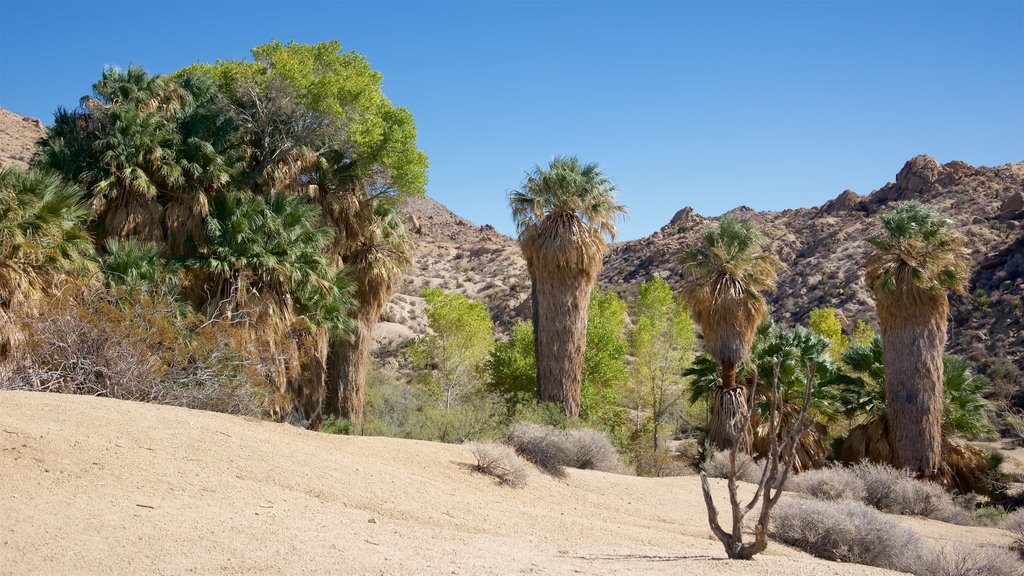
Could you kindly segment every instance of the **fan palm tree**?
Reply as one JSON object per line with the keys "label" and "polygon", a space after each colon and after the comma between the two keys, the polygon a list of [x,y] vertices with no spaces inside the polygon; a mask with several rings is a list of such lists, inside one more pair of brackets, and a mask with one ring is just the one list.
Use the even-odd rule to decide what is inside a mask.
{"label": "fan palm tree", "polygon": [[366,201],[362,205],[371,207],[367,216],[357,218],[337,228],[346,234],[342,257],[347,275],[354,285],[354,298],[357,304],[351,313],[354,324],[350,338],[333,338],[328,360],[328,387],[326,404],[328,412],[349,420],[357,427],[362,423],[365,399],[365,379],[373,337],[373,328],[379,319],[385,305],[397,289],[399,280],[404,270],[413,262],[413,246],[395,205],[388,199],[379,199],[375,202]]}
{"label": "fan palm tree", "polygon": [[583,164],[577,157],[555,157],[547,168],[537,167],[527,175],[520,190],[510,192],[508,198],[519,235],[519,242],[526,261],[532,284],[538,400],[561,404],[568,416],[579,416],[588,306],[591,292],[607,248],[607,240],[613,240],[616,234],[615,220],[627,211],[615,201],[616,187],[595,163]]}
{"label": "fan palm tree", "polygon": [[161,244],[169,256],[182,256],[202,241],[204,217],[208,209],[209,196],[227,190],[244,165],[239,128],[228,105],[210,78],[197,73],[186,73],[172,77],[152,76],[135,67],[122,71],[108,68],[93,88],[93,96],[84,97],[82,107],[72,112],[59,110],[32,163],[59,172],[88,191],[100,236],[120,239],[133,238]]}
{"label": "fan palm tree", "polygon": [[716,227],[708,228],[704,233],[702,243],[682,256],[684,281],[681,289],[684,299],[690,303],[693,317],[702,329],[705,350],[721,365],[722,383],[716,391],[709,424],[708,439],[719,449],[730,449],[735,442],[744,450],[750,452],[750,435],[738,436],[738,426],[747,409],[743,389],[736,384],[736,366],[748,356],[759,324],[768,316],[768,308],[763,293],[774,290],[774,284],[782,264],[776,256],[763,250],[763,240],[750,223],[726,216]]}
{"label": "fan palm tree", "polygon": [[873,250],[866,263],[865,280],[875,296],[885,357],[886,409],[890,440],[896,465],[908,468],[925,477],[935,476],[940,466],[943,401],[943,355],[947,336],[948,292],[965,293],[969,262],[963,236],[953,229],[953,223],[917,203],[898,204],[891,213],[880,217],[884,234],[867,240]]}
{"label": "fan palm tree", "polygon": [[179,284],[176,266],[163,260],[161,245],[143,242],[133,238],[122,240],[108,238],[104,243],[104,254],[100,262],[105,284],[108,288],[120,287],[130,291],[139,290],[150,291],[173,298],[176,294]]}
{"label": "fan palm tree", "polygon": [[83,228],[90,212],[84,203],[82,193],[76,186],[65,183],[57,174],[8,168],[0,170],[0,362],[11,355],[18,339],[11,324],[10,312],[20,304],[37,296],[50,288],[55,280],[66,275],[84,275],[96,269],[92,241]]}
{"label": "fan palm tree", "polygon": [[[276,195],[266,199],[244,193],[219,195],[212,200],[206,224],[207,243],[186,264],[207,295],[204,299],[208,316],[219,316],[251,326],[254,338],[263,337],[285,360],[277,367],[279,391],[291,398],[296,420],[315,425],[320,415],[324,394],[326,339],[330,334],[345,335],[350,327],[351,289],[341,270],[324,255],[324,249],[332,242],[333,230],[319,225],[320,212],[317,206],[299,198]],[[314,350],[299,350],[300,339],[303,346],[312,346]]]}

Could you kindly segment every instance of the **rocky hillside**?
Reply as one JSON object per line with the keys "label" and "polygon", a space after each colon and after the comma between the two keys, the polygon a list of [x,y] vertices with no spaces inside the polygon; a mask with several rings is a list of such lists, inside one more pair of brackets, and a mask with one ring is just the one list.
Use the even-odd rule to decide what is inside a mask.
{"label": "rocky hillside", "polygon": [[18,115],[0,108],[0,168],[11,166],[20,167],[25,167],[32,153],[35,144],[44,134],[45,129],[43,124],[40,120]]}
{"label": "rocky hillside", "polygon": [[[775,319],[791,323],[804,322],[813,307],[828,306],[839,308],[850,323],[859,318],[876,325],[873,299],[863,280],[861,271],[869,249],[863,240],[880,231],[877,215],[898,201],[917,200],[951,217],[968,239],[972,263],[969,297],[954,297],[950,350],[980,360],[986,357],[1008,357],[1024,369],[1024,328],[1021,311],[1024,292],[1024,162],[990,168],[970,166],[958,160],[942,165],[929,156],[919,156],[907,162],[892,181],[864,197],[848,189],[822,206],[761,213],[743,206],[726,213],[754,220],[774,250],[789,267],[771,298]],[[487,226],[475,227],[426,197],[409,203],[404,210],[417,238],[417,260],[393,309],[401,308],[406,315],[401,321],[420,331],[414,306],[416,290],[427,285],[459,291],[487,302],[500,329],[509,327],[518,318],[529,317],[529,293],[525,265],[514,240]],[[598,282],[621,293],[630,293],[643,281],[658,275],[677,287],[680,281],[678,255],[698,241],[703,228],[719,219],[700,215],[684,207],[665,226],[646,238],[615,244],[606,258]]]}

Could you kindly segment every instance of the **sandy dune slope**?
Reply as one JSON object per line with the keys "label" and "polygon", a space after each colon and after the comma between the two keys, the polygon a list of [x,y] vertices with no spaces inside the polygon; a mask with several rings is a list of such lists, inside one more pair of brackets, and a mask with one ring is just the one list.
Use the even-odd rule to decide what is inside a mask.
{"label": "sandy dune slope", "polygon": [[[79,396],[0,392],[0,573],[7,574],[515,574],[882,574],[883,570],[825,562],[775,543],[753,562],[728,562],[709,532],[696,478],[646,479],[577,470],[561,481],[535,472],[524,490],[507,489],[466,468],[472,457],[465,447],[396,439],[330,436],[277,424],[205,412]],[[960,528],[914,519],[915,526],[941,539],[967,537],[997,541],[1009,536],[996,530]]]}

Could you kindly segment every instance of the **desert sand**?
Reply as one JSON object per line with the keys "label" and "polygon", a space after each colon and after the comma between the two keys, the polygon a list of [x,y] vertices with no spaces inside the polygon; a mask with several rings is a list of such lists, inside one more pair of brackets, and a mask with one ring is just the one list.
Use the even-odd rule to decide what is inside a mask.
{"label": "desert sand", "polygon": [[[697,477],[650,479],[571,469],[563,480],[534,471],[525,489],[510,489],[468,468],[473,456],[462,446],[386,438],[331,436],[285,425],[207,412],[90,397],[0,391],[0,574],[501,574],[715,574],[864,575],[889,573],[868,567],[822,561],[776,543],[753,561],[729,561],[709,531]],[[904,519],[928,537],[942,541],[971,539],[1006,545],[1010,534],[995,529],[958,527],[922,519]],[[715,480],[718,497],[724,501],[724,481]]]}

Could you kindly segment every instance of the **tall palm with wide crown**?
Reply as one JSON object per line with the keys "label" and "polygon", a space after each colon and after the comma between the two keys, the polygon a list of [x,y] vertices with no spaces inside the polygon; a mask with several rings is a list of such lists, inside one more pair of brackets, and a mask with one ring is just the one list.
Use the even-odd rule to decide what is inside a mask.
{"label": "tall palm with wide crown", "polygon": [[720,449],[728,449],[738,442],[741,449],[749,452],[751,448],[751,434],[739,435],[739,424],[746,411],[746,401],[743,389],[736,384],[736,366],[748,356],[759,324],[768,316],[768,306],[763,294],[774,290],[777,276],[783,265],[775,255],[764,250],[762,238],[751,223],[725,216],[717,226],[706,229],[700,244],[682,256],[684,280],[681,291],[685,300],[690,303],[693,317],[701,327],[705,350],[721,365],[721,386],[716,390],[708,432],[709,441]]}
{"label": "tall palm with wide crown", "polygon": [[591,292],[609,241],[616,236],[615,220],[627,211],[615,199],[616,187],[595,163],[584,164],[575,157],[555,157],[547,168],[537,167],[527,175],[520,190],[510,192],[508,198],[519,234],[519,242],[526,261],[532,284],[538,400],[562,404],[567,415],[578,416],[580,411],[582,375],[588,306]]}
{"label": "tall palm with wide crown", "polygon": [[953,229],[953,223],[917,203],[898,204],[892,212],[881,217],[883,234],[867,240],[873,250],[866,263],[865,280],[875,296],[885,360],[886,413],[895,464],[927,477],[936,475],[941,461],[941,437],[943,406],[943,354],[947,338],[948,292],[965,293],[969,262],[963,236]]}

